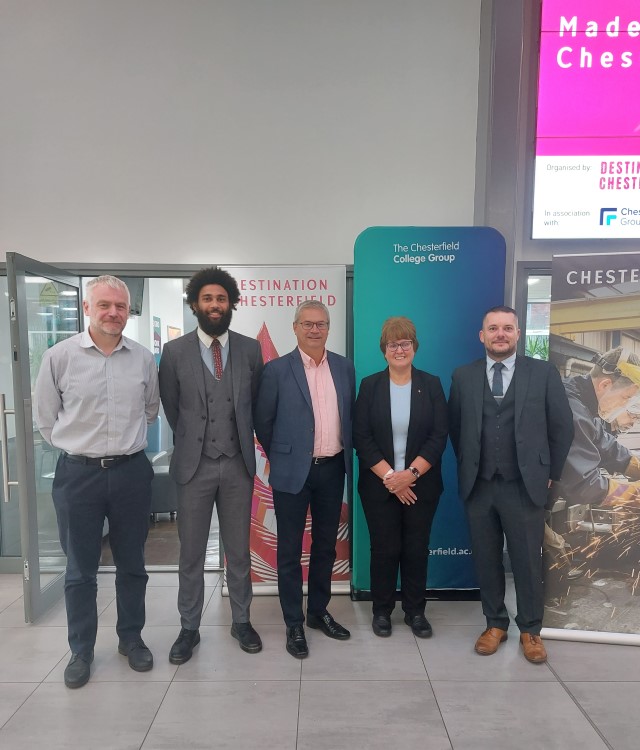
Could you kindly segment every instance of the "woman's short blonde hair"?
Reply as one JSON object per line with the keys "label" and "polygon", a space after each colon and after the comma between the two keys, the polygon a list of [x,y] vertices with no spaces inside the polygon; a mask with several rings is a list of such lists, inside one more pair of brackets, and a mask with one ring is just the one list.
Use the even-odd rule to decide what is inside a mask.
{"label": "woman's short blonde hair", "polygon": [[380,349],[384,355],[386,352],[386,346],[388,342],[402,340],[411,340],[414,352],[418,351],[419,343],[417,339],[415,326],[411,320],[403,316],[396,316],[388,318],[384,323],[381,332],[380,343]]}

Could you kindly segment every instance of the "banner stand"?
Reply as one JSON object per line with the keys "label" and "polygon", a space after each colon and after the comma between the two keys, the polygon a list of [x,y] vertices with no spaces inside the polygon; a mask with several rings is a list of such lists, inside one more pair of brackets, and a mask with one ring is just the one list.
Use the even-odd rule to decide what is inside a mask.
{"label": "banner stand", "polygon": [[[387,367],[379,347],[381,325],[390,316],[404,315],[414,321],[420,346],[415,357],[415,366],[439,377],[446,395],[449,390],[452,372],[458,366],[484,356],[484,348],[479,339],[483,315],[489,307],[504,304],[505,265],[506,251],[504,238],[494,229],[486,227],[370,227],[356,238],[354,253],[354,360],[357,380]],[[456,598],[477,597],[476,583],[467,524],[462,503],[458,497],[456,462],[450,444],[441,459],[444,489],[434,521],[430,541],[427,585],[433,595],[441,599],[453,592]],[[356,460],[352,509],[352,599],[366,599],[369,595],[370,544],[368,530],[357,491],[357,464]]]}

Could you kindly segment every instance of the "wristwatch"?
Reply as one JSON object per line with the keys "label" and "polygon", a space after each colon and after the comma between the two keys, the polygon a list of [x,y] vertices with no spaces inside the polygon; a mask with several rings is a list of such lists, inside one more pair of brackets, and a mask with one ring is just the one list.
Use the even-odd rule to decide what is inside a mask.
{"label": "wristwatch", "polygon": [[419,479],[421,475],[419,471],[416,467],[410,465],[409,470],[413,475],[416,479]]}

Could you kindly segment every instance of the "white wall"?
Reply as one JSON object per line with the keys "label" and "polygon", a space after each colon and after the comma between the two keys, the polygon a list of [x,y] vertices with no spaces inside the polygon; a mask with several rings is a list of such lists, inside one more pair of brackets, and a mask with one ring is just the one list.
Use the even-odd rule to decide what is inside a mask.
{"label": "white wall", "polygon": [[352,263],[355,236],[369,225],[473,225],[481,0],[54,0],[0,0],[0,256],[9,249],[49,262],[162,263]]}

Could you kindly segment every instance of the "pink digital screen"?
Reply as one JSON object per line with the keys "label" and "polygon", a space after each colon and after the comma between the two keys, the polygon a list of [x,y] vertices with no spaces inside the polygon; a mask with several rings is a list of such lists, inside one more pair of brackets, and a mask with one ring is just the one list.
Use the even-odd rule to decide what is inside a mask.
{"label": "pink digital screen", "polygon": [[640,2],[636,0],[543,0],[540,42],[533,238],[617,238],[640,237]]}

